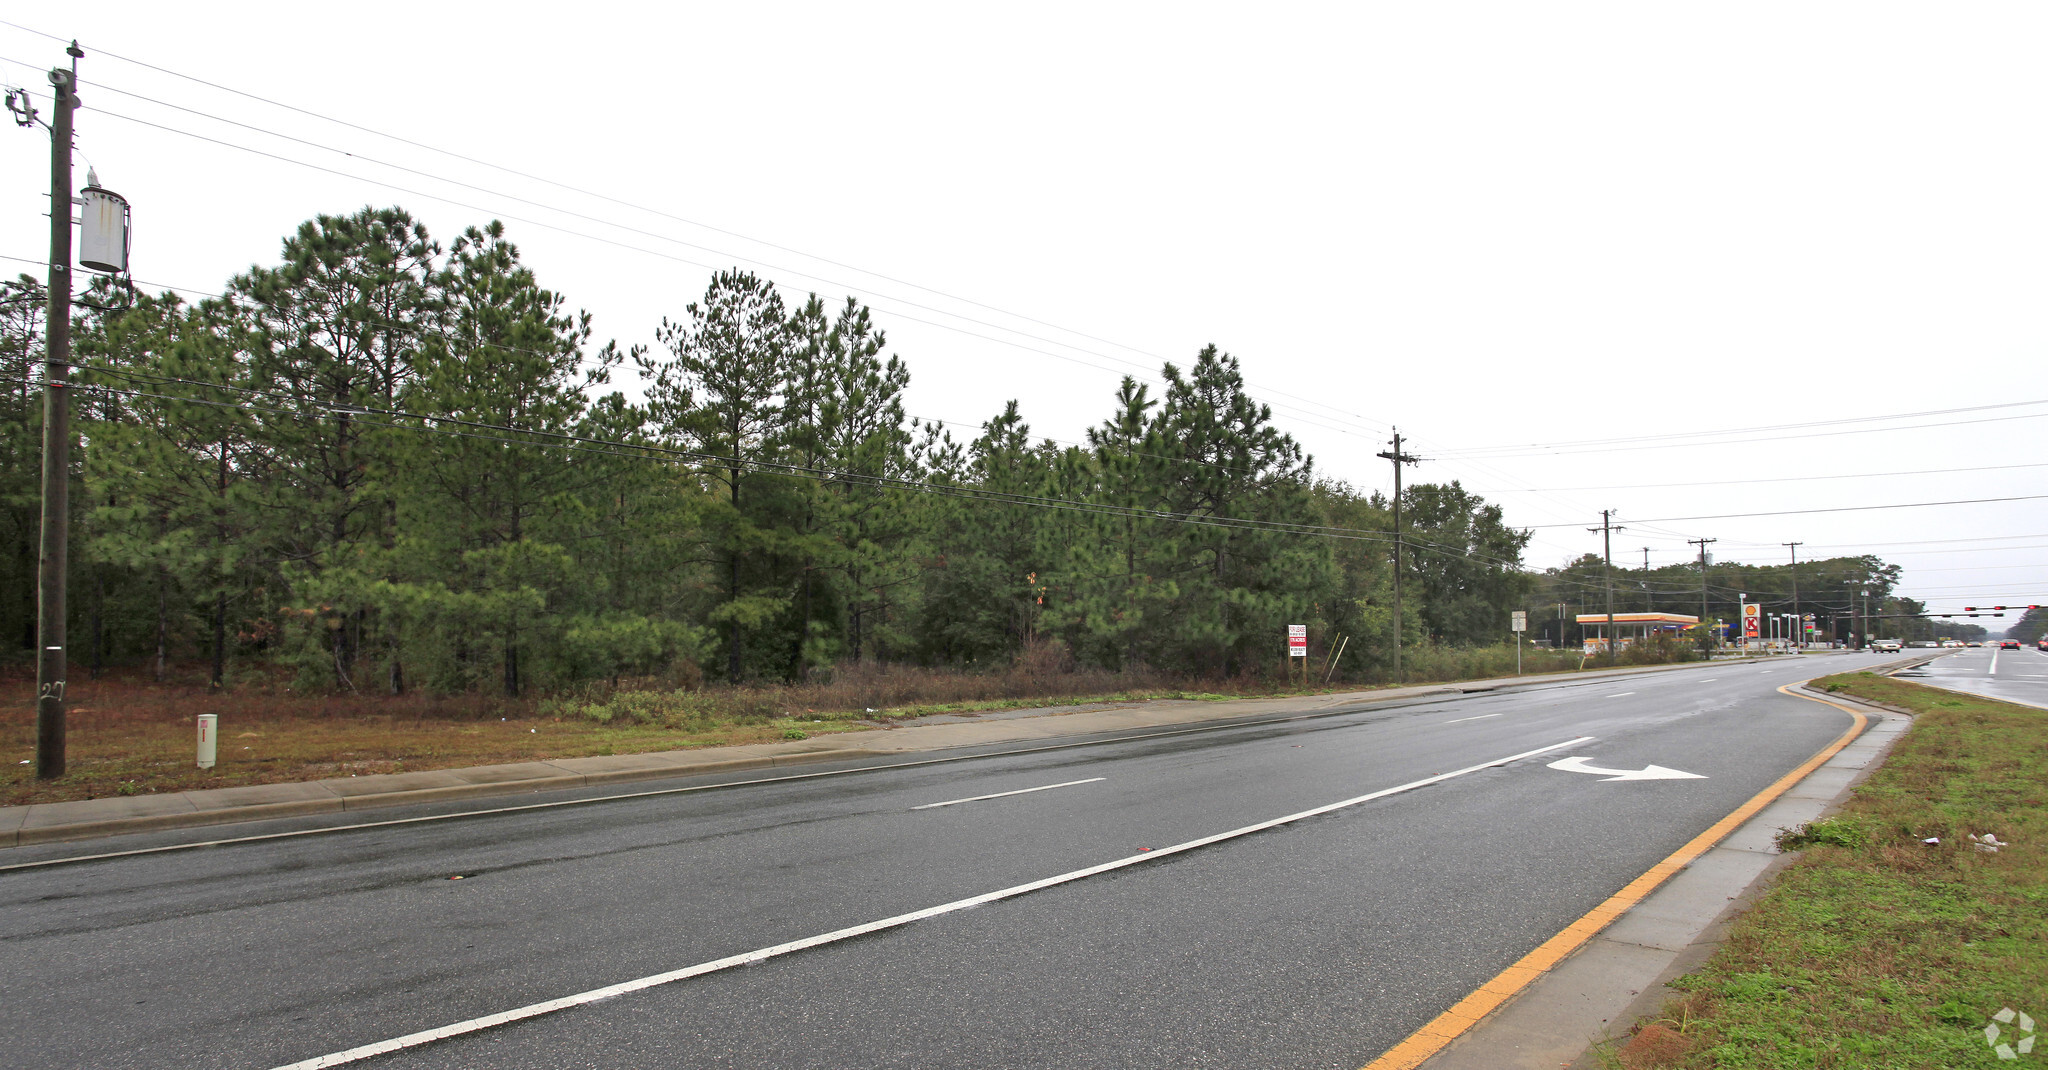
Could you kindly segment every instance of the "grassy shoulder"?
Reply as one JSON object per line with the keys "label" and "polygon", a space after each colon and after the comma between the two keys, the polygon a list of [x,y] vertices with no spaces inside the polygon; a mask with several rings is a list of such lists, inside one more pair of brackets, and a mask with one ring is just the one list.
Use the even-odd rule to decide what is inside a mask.
{"label": "grassy shoulder", "polygon": [[[1682,992],[1655,1022],[1639,1023],[1628,1042],[1604,1053],[1611,1066],[1703,1070],[1830,1068],[1927,1070],[2014,1065],[1987,1041],[1986,1028],[2007,1007],[2017,1012],[2000,1025],[2000,1040],[2012,1046],[2022,1039],[2020,1013],[2048,1020],[2048,711],[1931,688],[1867,672],[1817,679],[1815,687],[1911,711],[1916,720],[1886,761],[1837,814],[1781,836],[1780,845],[1803,852],[1733,929],[1726,944],[1703,967],[1673,985]],[[2007,846],[1985,851],[1971,836],[1991,836]],[[2039,1051],[2018,1058],[2048,1059],[2048,1040]]]}
{"label": "grassy shoulder", "polygon": [[[1307,688],[1273,679],[1188,680],[1145,673],[1110,673],[1022,659],[1002,671],[975,673],[907,667],[843,667],[824,681],[735,688],[646,680],[520,699],[475,695],[298,694],[285,679],[251,670],[224,691],[209,691],[197,665],[160,684],[132,670],[71,683],[66,775],[47,782],[34,778],[34,683],[22,667],[0,678],[0,806],[542,760],[773,742],[885,727],[922,716],[1176,699],[1197,701],[1373,689],[1357,682]],[[1410,652],[1410,683],[1478,680],[1512,675],[1517,665],[1512,646],[1474,649],[1430,648]],[[201,713],[220,717],[218,765],[203,771],[194,764],[194,718]],[[1589,666],[1576,654],[1523,650],[1523,673],[1571,672]]]}

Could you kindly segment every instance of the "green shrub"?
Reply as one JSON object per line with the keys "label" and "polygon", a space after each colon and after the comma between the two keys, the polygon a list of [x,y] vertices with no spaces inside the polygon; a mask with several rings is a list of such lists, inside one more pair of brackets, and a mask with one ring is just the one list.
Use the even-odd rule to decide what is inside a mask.
{"label": "green shrub", "polygon": [[1869,839],[1867,830],[1852,821],[1836,818],[1822,818],[1793,829],[1781,829],[1775,841],[1780,850],[1800,850],[1819,845],[1833,846],[1851,850],[1859,849],[1867,844]]}

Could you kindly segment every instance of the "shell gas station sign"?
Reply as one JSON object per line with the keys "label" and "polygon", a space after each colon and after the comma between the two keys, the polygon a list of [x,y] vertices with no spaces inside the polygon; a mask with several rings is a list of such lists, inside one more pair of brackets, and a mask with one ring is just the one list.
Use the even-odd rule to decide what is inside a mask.
{"label": "shell gas station sign", "polygon": [[1756,603],[1747,603],[1742,606],[1743,616],[1743,635],[1745,639],[1754,639],[1760,637],[1761,604]]}

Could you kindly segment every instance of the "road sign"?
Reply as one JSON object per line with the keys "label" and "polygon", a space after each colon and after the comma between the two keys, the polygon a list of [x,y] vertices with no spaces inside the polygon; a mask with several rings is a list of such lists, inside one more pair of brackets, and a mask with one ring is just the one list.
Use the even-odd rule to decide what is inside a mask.
{"label": "road sign", "polygon": [[1760,638],[1760,629],[1761,607],[1759,603],[1746,603],[1742,606],[1743,614],[1743,633],[1745,638]]}
{"label": "road sign", "polygon": [[1521,633],[1527,631],[1527,616],[1526,611],[1516,610],[1511,612],[1511,631]]}
{"label": "road sign", "polygon": [[1290,656],[1306,658],[1307,654],[1307,629],[1305,625],[1288,625],[1288,641]]}

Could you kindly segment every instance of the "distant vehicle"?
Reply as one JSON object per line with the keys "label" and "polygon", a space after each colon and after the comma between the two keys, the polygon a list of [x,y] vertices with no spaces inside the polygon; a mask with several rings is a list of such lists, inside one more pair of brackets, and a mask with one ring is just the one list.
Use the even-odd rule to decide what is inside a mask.
{"label": "distant vehicle", "polygon": [[1938,648],[1942,645],[1932,640],[1923,640],[1910,642],[1910,646],[1916,648]]}
{"label": "distant vehicle", "polygon": [[2021,649],[2021,644],[2016,640],[2007,639],[2009,640],[2003,640],[2000,644],[2000,649],[2009,649],[2016,650]]}
{"label": "distant vehicle", "polygon": [[1972,648],[1981,647],[1983,643],[1976,641],[1970,641],[1965,645]]}
{"label": "distant vehicle", "polygon": [[1872,641],[1871,646],[1873,651],[1881,653],[1896,653],[1902,649],[1901,641],[1897,639],[1877,639]]}
{"label": "distant vehicle", "polygon": [[1965,642],[1958,640],[1949,640],[1942,643],[1943,648],[1964,648]]}

